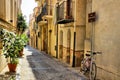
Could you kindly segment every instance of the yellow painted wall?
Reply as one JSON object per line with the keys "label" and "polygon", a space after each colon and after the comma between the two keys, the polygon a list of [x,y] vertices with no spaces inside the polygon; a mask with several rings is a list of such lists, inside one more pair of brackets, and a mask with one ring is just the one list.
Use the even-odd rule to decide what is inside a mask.
{"label": "yellow painted wall", "polygon": [[11,12],[10,14],[11,7],[10,0],[7,0],[6,3],[6,15],[5,13],[6,17],[6,21],[10,22],[10,20],[11,14],[10,16]]}
{"label": "yellow painted wall", "polygon": [[[40,32],[40,35],[38,36],[38,50],[40,50],[41,51],[41,47],[43,46],[41,45],[41,32],[40,32],[41,30],[40,30],[41,29],[40,26],[38,26],[37,34],[38,32]],[[38,34],[37,35],[38,35]]]}
{"label": "yellow painted wall", "polygon": [[5,0],[1,0],[0,3],[0,18],[5,19]]}
{"label": "yellow painted wall", "polygon": [[[86,0],[76,0],[76,25],[84,25],[86,24],[86,14],[85,16],[86,10]],[[84,27],[85,27],[86,26],[84,26]]]}
{"label": "yellow painted wall", "polygon": [[[55,34],[55,30],[54,29],[55,29],[55,25],[53,25],[53,21],[52,20],[49,20],[49,26],[48,26],[48,30],[52,30],[52,32],[51,33],[48,31],[50,35],[51,34],[51,40],[47,42],[49,42],[49,49],[51,47],[51,55],[55,57],[56,56],[55,45],[56,45],[56,34]],[[50,36],[49,36],[50,39]],[[49,40],[49,39],[48,40]]]}

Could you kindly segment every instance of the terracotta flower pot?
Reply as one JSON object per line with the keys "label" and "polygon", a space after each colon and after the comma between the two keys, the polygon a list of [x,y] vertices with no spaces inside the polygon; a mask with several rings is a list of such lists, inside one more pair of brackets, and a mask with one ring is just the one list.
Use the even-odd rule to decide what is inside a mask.
{"label": "terracotta flower pot", "polygon": [[14,64],[8,63],[8,67],[10,72],[16,72],[17,64]]}

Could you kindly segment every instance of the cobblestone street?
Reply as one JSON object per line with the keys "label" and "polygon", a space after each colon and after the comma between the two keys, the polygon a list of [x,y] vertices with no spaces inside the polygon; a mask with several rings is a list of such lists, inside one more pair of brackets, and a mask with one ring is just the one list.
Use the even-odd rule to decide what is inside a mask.
{"label": "cobblestone street", "polygon": [[21,68],[20,78],[22,78],[19,80],[87,80],[82,76],[79,74],[81,73],[76,72],[73,68],[69,67],[65,64],[59,61],[58,60],[51,57],[43,52],[40,52],[28,46],[29,47],[25,48],[24,53],[24,58],[22,59]]}

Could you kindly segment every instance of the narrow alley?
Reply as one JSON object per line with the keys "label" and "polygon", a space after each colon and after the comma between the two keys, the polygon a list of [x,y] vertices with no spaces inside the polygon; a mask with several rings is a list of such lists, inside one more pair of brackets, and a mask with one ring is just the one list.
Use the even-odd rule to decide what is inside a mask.
{"label": "narrow alley", "polygon": [[[0,0],[0,58],[0,80],[120,80],[120,40],[120,6],[120,0],[100,0],[102,1],[96,0]],[[97,55],[96,53],[102,53]]]}
{"label": "narrow alley", "polygon": [[62,63],[46,54],[44,52],[40,52],[28,46],[29,47],[25,48],[24,53],[24,58],[22,60],[21,70],[20,77],[21,79],[19,80],[86,80],[83,76],[79,75],[81,74],[77,72],[72,68],[67,66],[66,64]]}

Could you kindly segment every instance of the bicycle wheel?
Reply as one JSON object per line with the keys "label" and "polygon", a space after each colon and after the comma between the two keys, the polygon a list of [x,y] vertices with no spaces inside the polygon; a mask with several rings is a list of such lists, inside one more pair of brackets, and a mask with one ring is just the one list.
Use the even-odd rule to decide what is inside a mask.
{"label": "bicycle wheel", "polygon": [[85,70],[84,59],[81,63],[80,71],[83,75],[85,72]]}
{"label": "bicycle wheel", "polygon": [[95,80],[96,79],[97,69],[96,64],[94,63],[92,63],[92,67],[90,71],[90,80]]}

